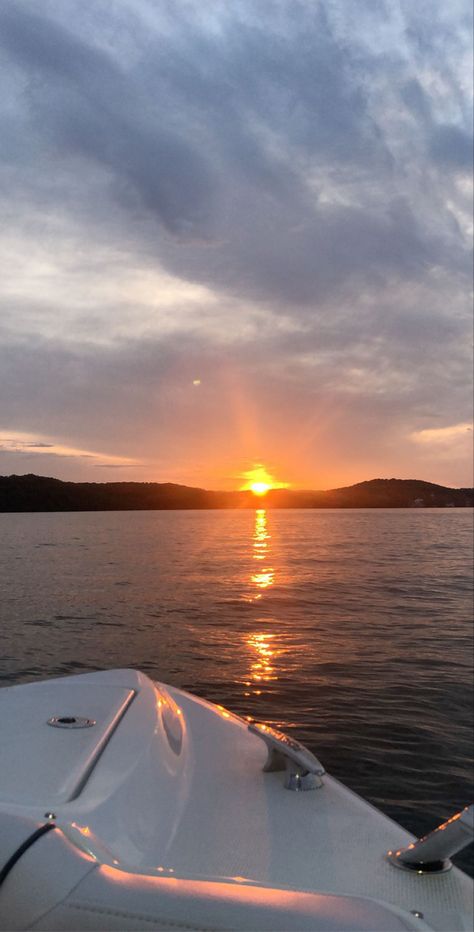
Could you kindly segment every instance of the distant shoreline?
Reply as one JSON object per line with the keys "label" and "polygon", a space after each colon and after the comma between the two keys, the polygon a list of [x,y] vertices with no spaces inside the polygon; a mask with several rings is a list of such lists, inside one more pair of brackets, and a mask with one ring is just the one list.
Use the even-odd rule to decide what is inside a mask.
{"label": "distant shoreline", "polygon": [[419,480],[373,479],[344,488],[321,491],[281,489],[270,490],[262,497],[248,491],[212,491],[169,483],[135,482],[77,483],[30,474],[21,476],[0,477],[0,513],[46,512],[178,510],[207,510],[268,508],[277,509],[303,508],[307,509],[404,508],[472,508],[474,504],[474,492],[473,488],[455,489]]}

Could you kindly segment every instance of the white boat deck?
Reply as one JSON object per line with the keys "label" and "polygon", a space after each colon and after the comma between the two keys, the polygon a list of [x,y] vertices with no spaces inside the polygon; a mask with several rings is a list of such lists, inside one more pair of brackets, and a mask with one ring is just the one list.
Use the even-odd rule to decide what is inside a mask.
{"label": "white boat deck", "polygon": [[[444,874],[419,876],[395,868],[384,857],[386,850],[406,846],[413,837],[327,774],[322,788],[306,792],[292,792],[284,789],[282,772],[263,773],[267,752],[262,739],[249,733],[247,725],[230,713],[171,687],[154,687],[146,677],[129,670],[69,678],[70,693],[66,708],[65,680],[3,690],[0,697],[10,725],[3,753],[30,760],[21,788],[16,787],[12,767],[0,777],[0,811],[44,821],[45,812],[54,812],[56,823],[73,843],[114,869],[167,878],[217,879],[304,891],[370,897],[409,911],[422,913],[429,927],[442,931],[472,928],[472,882],[456,868]],[[87,732],[42,727],[49,716],[75,714],[103,720],[107,727],[97,732],[100,750],[91,749],[92,728]],[[26,737],[14,724],[14,709],[21,690],[36,710]],[[51,779],[56,759],[83,774],[73,783]],[[107,688],[110,692],[110,708],[103,708]],[[49,744],[45,758],[43,740]],[[54,694],[54,684],[63,686]]]}

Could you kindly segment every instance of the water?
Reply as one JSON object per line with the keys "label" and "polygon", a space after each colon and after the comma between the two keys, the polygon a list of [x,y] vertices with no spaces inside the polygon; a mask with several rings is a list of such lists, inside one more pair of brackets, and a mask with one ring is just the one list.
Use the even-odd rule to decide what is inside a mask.
{"label": "water", "polygon": [[[2,583],[0,684],[5,685],[111,667],[137,667],[156,679],[187,689],[241,713],[280,727],[302,739],[322,759],[329,771],[418,835],[472,800],[472,511],[465,509],[441,510],[363,510],[135,512],[1,515],[0,576]],[[469,870],[469,858],[463,853],[460,864]]]}

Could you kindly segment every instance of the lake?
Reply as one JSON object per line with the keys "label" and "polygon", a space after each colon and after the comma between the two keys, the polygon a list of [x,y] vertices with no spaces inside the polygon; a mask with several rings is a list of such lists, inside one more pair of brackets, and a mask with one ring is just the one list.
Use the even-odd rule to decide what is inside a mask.
{"label": "lake", "polygon": [[[49,677],[113,667],[137,667],[155,679],[185,688],[240,713],[282,728],[307,743],[330,772],[418,835],[472,800],[472,511],[468,509],[359,510],[258,510],[7,514],[0,515],[1,640],[0,683],[4,686]],[[469,869],[465,853],[459,863]]]}

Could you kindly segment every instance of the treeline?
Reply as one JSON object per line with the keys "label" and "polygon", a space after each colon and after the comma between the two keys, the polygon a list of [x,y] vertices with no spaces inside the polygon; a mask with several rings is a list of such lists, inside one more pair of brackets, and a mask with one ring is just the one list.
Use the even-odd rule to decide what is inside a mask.
{"label": "treeline", "polygon": [[0,477],[0,512],[30,512],[203,509],[240,508],[376,508],[473,507],[473,489],[453,489],[418,480],[378,479],[363,482],[349,487],[324,491],[294,491],[286,489],[273,489],[260,499],[250,492],[218,492],[169,483],[127,482],[93,483],[75,483],[31,475]]}

